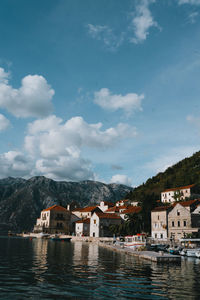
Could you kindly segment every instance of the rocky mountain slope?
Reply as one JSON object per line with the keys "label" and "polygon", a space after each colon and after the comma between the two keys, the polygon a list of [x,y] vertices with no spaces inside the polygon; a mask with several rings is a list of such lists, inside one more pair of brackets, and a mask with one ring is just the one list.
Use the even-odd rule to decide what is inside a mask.
{"label": "rocky mountain slope", "polygon": [[118,184],[106,184],[94,181],[70,182],[58,182],[41,176],[37,176],[27,180],[20,178],[11,178],[11,177],[0,180],[0,231],[15,230],[13,231],[31,230],[37,219],[40,215],[41,210],[55,204],[59,204],[65,206],[68,204],[75,202],[78,206],[83,207],[90,204],[99,203],[103,200],[106,201],[114,202],[123,198],[132,190],[132,188]]}

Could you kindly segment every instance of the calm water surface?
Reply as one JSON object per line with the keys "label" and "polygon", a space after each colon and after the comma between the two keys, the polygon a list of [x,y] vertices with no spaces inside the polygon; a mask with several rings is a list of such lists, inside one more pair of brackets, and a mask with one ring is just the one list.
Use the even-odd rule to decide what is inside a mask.
{"label": "calm water surface", "polygon": [[98,247],[97,245],[90,243],[73,242],[69,243],[35,239],[31,240],[27,239],[17,238],[0,237],[0,299],[200,299],[200,259],[183,259],[180,265],[162,265],[141,260]]}

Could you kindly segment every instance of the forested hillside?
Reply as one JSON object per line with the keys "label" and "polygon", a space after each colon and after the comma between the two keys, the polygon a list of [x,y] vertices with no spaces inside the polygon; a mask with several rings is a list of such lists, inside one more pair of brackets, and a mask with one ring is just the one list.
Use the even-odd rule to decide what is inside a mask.
{"label": "forested hillside", "polygon": [[158,200],[160,200],[161,192],[166,189],[170,188],[183,186],[193,184],[200,184],[200,150],[190,157],[186,158],[169,168],[164,172],[162,172],[153,177],[149,179],[143,184],[139,186],[129,193],[127,197],[132,200],[136,200],[140,201],[143,208],[143,215],[145,223],[145,227],[148,232],[150,228],[150,213],[151,209],[159,204]]}

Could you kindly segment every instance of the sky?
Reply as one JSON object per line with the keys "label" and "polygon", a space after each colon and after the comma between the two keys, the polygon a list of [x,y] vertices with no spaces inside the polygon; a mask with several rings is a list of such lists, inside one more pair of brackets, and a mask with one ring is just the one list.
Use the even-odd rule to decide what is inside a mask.
{"label": "sky", "polygon": [[10,177],[19,177],[28,178],[40,175],[59,181],[97,180],[107,183],[120,183],[135,187],[168,167],[200,150],[200,0],[55,0],[1,0],[0,5],[0,36],[1,40],[0,57],[0,178]]}

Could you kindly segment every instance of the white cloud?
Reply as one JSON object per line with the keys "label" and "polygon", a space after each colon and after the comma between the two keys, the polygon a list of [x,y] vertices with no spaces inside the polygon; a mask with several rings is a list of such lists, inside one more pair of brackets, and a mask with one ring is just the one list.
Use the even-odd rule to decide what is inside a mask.
{"label": "white cloud", "polygon": [[185,4],[200,5],[200,0],[178,0],[178,2],[180,5]]}
{"label": "white cloud", "polygon": [[115,174],[117,175],[113,175],[110,181],[112,183],[123,184],[128,186],[132,186],[132,181],[127,175]]}
{"label": "white cloud", "polygon": [[155,1],[151,0],[141,0],[136,7],[136,11],[134,12],[130,27],[131,29],[134,33],[134,37],[133,37],[129,40],[135,44],[143,42],[146,39],[149,34],[149,29],[152,27],[156,27],[160,29],[156,21],[154,21],[153,17],[150,10],[149,9],[149,4]]}
{"label": "white cloud", "polygon": [[102,151],[115,146],[117,142],[121,141],[123,139],[135,137],[137,133],[135,128],[126,124],[120,123],[115,127],[102,130],[102,123],[89,124],[81,117],[74,117],[65,122],[61,119],[54,116],[50,116],[41,120],[37,120],[29,124],[28,129],[28,133],[25,139],[25,150],[32,156],[32,160],[36,161],[35,174],[42,174],[51,178],[58,179],[73,180],[94,179],[95,175],[92,170],[91,162],[89,160],[82,157],[82,151],[87,148],[96,149],[95,151]]}
{"label": "white cloud", "polygon": [[21,87],[18,89],[13,88],[12,86],[8,84],[9,74],[5,72],[3,68],[0,68],[0,107],[5,109],[15,116],[24,118],[29,117],[43,117],[48,115],[52,110],[52,105],[51,101],[54,94],[54,90],[48,85],[46,80],[43,76],[35,75],[29,75],[23,78]]}
{"label": "white cloud", "polygon": [[23,177],[30,176],[31,174],[32,168],[33,166],[29,159],[24,156],[24,154],[18,151],[10,151],[6,153],[0,155],[0,170],[1,168],[0,178],[4,178],[9,176],[18,177]]}
{"label": "white cloud", "polygon": [[0,131],[4,131],[5,130],[10,126],[10,122],[6,117],[1,114],[0,115]]}
{"label": "white cloud", "polygon": [[94,93],[94,102],[104,109],[115,111],[119,109],[123,109],[125,112],[129,114],[134,111],[138,110],[142,110],[141,103],[142,99],[144,99],[144,95],[143,94],[139,95],[135,93],[129,93],[123,96],[124,95],[118,94],[112,94],[109,89],[105,88],[102,88],[102,89]]}
{"label": "white cloud", "polygon": [[106,47],[108,49],[112,51],[116,50],[122,43],[124,39],[124,33],[120,33],[119,35],[114,34],[113,30],[108,26],[103,25],[99,25],[87,24],[88,32],[92,38],[102,41]]}

